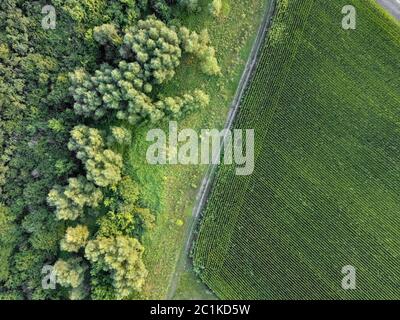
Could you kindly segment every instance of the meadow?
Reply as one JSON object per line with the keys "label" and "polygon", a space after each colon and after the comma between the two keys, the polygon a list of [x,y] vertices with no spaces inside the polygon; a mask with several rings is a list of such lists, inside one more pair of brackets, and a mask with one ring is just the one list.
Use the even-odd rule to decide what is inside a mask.
{"label": "meadow", "polygon": [[[236,176],[234,166],[221,166],[200,228],[194,256],[195,267],[202,279],[220,299],[398,299],[400,295],[400,200],[400,84],[399,79],[400,25],[372,0],[307,0],[280,0],[272,28],[265,43],[255,75],[243,101],[234,128],[255,128],[255,170],[251,176]],[[341,7],[351,4],[357,9],[356,30],[343,30]],[[344,290],[340,284],[344,276],[341,271],[346,264],[356,268],[356,290]]]}

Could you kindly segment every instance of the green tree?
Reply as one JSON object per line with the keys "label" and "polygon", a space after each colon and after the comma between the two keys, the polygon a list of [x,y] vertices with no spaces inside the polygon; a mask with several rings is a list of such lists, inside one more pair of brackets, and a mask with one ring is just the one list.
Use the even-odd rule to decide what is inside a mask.
{"label": "green tree", "polygon": [[0,281],[4,281],[7,279],[9,274],[10,260],[9,260],[15,245],[18,239],[20,239],[20,234],[12,216],[9,211],[4,205],[0,204]]}
{"label": "green tree", "polygon": [[61,250],[71,252],[78,252],[80,248],[84,247],[86,245],[89,235],[89,231],[86,225],[78,225],[75,227],[68,227],[66,231],[66,233],[63,239],[61,240],[60,245]]}
{"label": "green tree", "polygon": [[155,224],[155,217],[148,208],[142,208],[138,207],[134,209],[135,216],[138,220],[138,223],[140,226],[142,234],[145,231],[149,231],[153,229]]}
{"label": "green tree", "polygon": [[81,160],[84,164],[87,172],[86,176],[89,181],[93,181],[97,185],[103,187],[117,184],[121,178],[122,160],[122,156],[109,149],[105,149],[103,139],[99,130],[81,125],[77,125],[71,132],[71,138],[69,142],[68,147],[71,151],[75,151],[77,158]]}
{"label": "green tree", "polygon": [[169,21],[172,17],[172,10],[170,6],[169,6],[167,2],[172,2],[169,0],[150,0],[150,4],[151,8],[155,13],[157,17],[164,21]]}
{"label": "green tree", "polygon": [[49,205],[56,208],[56,215],[59,220],[74,220],[83,215],[85,205],[86,206],[94,208],[98,206],[103,196],[101,190],[95,187],[93,183],[87,181],[87,179],[79,175],[77,178],[69,178],[67,187],[62,187],[57,185],[50,191],[47,198]]}
{"label": "green tree", "polygon": [[83,282],[86,269],[87,269],[85,265],[80,261],[83,259],[77,258],[70,258],[66,260],[60,259],[54,264],[54,272],[56,276],[56,280],[61,286],[66,287],[78,288]]}
{"label": "green tree", "polygon": [[150,16],[145,20],[138,21],[137,25],[130,28],[124,36],[123,45],[120,50],[121,56],[126,60],[133,60],[139,63],[144,71],[144,80],[153,84],[160,84],[173,78],[177,66],[179,66],[181,57],[181,50],[179,44],[179,39],[175,31],[154,16]]}
{"label": "green tree", "polygon": [[22,220],[21,225],[25,233],[29,234],[29,241],[33,248],[56,254],[58,250],[59,244],[60,239],[64,233],[64,226],[57,221],[52,213],[44,207],[40,207],[26,215]]}
{"label": "green tree", "polygon": [[194,12],[200,9],[199,8],[198,0],[178,0],[178,4],[179,4],[184,7],[189,11],[192,12]]}
{"label": "green tree", "polygon": [[124,298],[135,292],[141,291],[143,285],[148,272],[147,271],[142,260],[144,249],[137,239],[124,236],[117,236],[108,238],[104,237],[99,237],[88,242],[85,251],[85,257],[93,264],[100,265],[102,269],[110,272],[113,280],[113,285],[117,298]]}
{"label": "green tree", "polygon": [[117,144],[122,146],[123,145],[130,145],[132,137],[131,132],[127,129],[123,127],[118,127],[115,126],[111,127],[111,134],[107,139],[108,144],[112,146],[112,145]]}
{"label": "green tree", "polygon": [[81,300],[86,298],[89,292],[89,287],[83,283],[81,283],[78,287],[74,288],[71,289],[69,293],[69,299],[72,300]]}
{"label": "green tree", "polygon": [[107,113],[115,111],[117,119],[127,120],[132,124],[136,124],[145,120],[149,120],[154,122],[162,118],[162,113],[155,108],[150,97],[146,94],[152,91],[152,85],[145,81],[144,73],[138,62],[131,62],[121,61],[116,69],[113,68],[109,65],[103,64],[100,69],[96,71],[92,78],[82,70],[78,70],[70,76],[72,84],[71,89],[75,102],[74,107],[76,114],[97,119],[104,117]]}
{"label": "green tree", "polygon": [[104,46],[108,45],[117,46],[121,44],[123,39],[119,36],[117,28],[112,24],[103,24],[103,25],[95,27],[93,30],[93,36],[96,41],[100,44]]}
{"label": "green tree", "polygon": [[53,131],[56,133],[63,132],[65,128],[61,120],[52,118],[48,122],[48,127]]}
{"label": "green tree", "polygon": [[180,118],[193,111],[206,106],[209,104],[209,96],[201,90],[196,90],[191,94],[187,93],[180,97],[167,97],[157,102],[156,105],[157,109],[161,110],[165,115],[171,118]]}
{"label": "green tree", "polygon": [[107,237],[123,235],[136,237],[140,239],[144,232],[153,229],[155,218],[149,209],[141,207],[139,201],[140,192],[138,184],[128,176],[125,176],[118,185],[115,195],[115,198],[106,200],[109,204],[108,206],[110,210],[97,221],[99,227],[98,231],[98,235]]}
{"label": "green tree", "polygon": [[215,55],[215,49],[209,45],[210,41],[208,31],[204,30],[199,34],[191,31],[185,27],[180,27],[178,32],[181,43],[181,47],[183,48],[184,52],[192,54],[199,58],[201,63],[201,68],[204,73],[208,75],[219,75],[221,72],[217,59]]}
{"label": "green tree", "polygon": [[109,149],[105,149],[107,150],[102,150],[98,153],[94,157],[87,160],[85,164],[85,167],[87,171],[87,176],[88,180],[93,181],[97,186],[105,187],[115,185],[119,182],[121,178],[122,160],[122,156],[116,153]]}
{"label": "green tree", "polygon": [[99,151],[104,148],[103,139],[101,133],[98,129],[88,127],[84,125],[76,125],[71,131],[71,137],[68,143],[68,150],[76,152],[76,157],[80,160],[84,162],[89,159],[94,158]]}

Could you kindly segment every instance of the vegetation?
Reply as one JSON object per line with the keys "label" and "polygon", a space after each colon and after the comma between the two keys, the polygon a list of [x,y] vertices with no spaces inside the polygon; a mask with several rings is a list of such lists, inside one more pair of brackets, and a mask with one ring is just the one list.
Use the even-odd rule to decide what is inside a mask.
{"label": "vegetation", "polygon": [[[141,186],[142,197],[157,219],[151,232],[143,235],[142,242],[146,249],[143,258],[149,275],[140,294],[132,296],[139,299],[157,299],[172,298],[171,275],[176,272],[177,261],[184,246],[183,240],[192,220],[192,207],[206,169],[204,165],[195,166],[167,165],[156,166],[148,164],[143,157],[149,145],[145,138],[150,126],[146,124],[143,128],[139,128],[134,138],[135,142],[129,151],[128,173],[136,177]],[[182,25],[200,34],[202,30],[207,29],[217,56],[222,75],[210,77],[202,72],[192,72],[194,65],[200,59],[192,57],[183,58],[173,80],[165,84],[160,92],[162,96],[173,96],[174,92],[190,91],[194,87],[199,88],[208,94],[211,102],[206,107],[179,120],[179,128],[192,128],[197,131],[203,128],[222,128],[224,124],[242,74],[263,15],[264,15],[268,1],[262,0],[243,0],[239,1],[225,0],[221,16],[217,19],[208,12],[210,0],[199,0],[201,11],[195,14],[187,14],[185,9],[178,13],[182,18]],[[182,298],[209,297],[207,293],[203,294],[202,286],[187,283],[185,274],[179,274],[176,293]],[[168,132],[168,123],[160,123],[160,128]],[[196,65],[196,70],[200,71],[200,65]]]}
{"label": "vegetation", "polygon": [[[103,299],[124,298],[141,291],[148,272],[142,260],[144,249],[140,239],[155,226],[155,217],[142,199],[140,187],[132,175],[128,177],[124,163],[127,148],[134,142],[135,131],[146,123],[152,124],[165,118],[180,118],[195,110],[205,107],[209,102],[208,94],[196,87],[184,93],[177,91],[170,96],[159,95],[163,85],[173,78],[182,59],[189,55],[198,57],[187,49],[187,40],[179,31],[183,27],[172,23],[173,14],[163,18],[155,8],[164,1],[113,1],[109,0],[79,1],[53,0],[57,13],[56,29],[43,29],[40,23],[43,17],[41,10],[46,1],[4,0],[0,5],[0,239],[0,298],[51,299]],[[217,75],[218,65],[208,37],[196,46],[203,52],[198,63],[210,65],[202,70],[210,76]],[[58,285],[56,290],[42,288],[42,267],[53,264]],[[167,3],[169,9],[178,5],[175,1]],[[182,4],[191,8],[191,1]],[[190,35],[196,39],[196,33],[189,31]]]}
{"label": "vegetation", "polygon": [[85,249],[85,257],[97,266],[94,267],[106,271],[111,271],[113,282],[113,286],[115,290],[115,298],[124,298],[128,296],[133,292],[140,291],[148,273],[142,261],[142,256],[144,249],[137,239],[124,236],[118,236],[109,238],[103,237],[99,237],[93,240],[89,241]]}
{"label": "vegetation", "polygon": [[85,247],[86,244],[89,236],[89,231],[86,225],[78,225],[75,227],[68,227],[66,231],[65,237],[61,240],[60,244],[61,250],[71,252],[78,252],[80,248]]}
{"label": "vegetation", "polygon": [[95,187],[93,183],[88,182],[85,177],[79,176],[80,177],[68,179],[69,183],[66,187],[56,186],[48,193],[48,204],[56,208],[55,213],[58,220],[75,220],[83,214],[84,207],[87,206],[94,208],[98,207],[103,196],[101,190]]}
{"label": "vegetation", "polygon": [[[253,175],[246,177],[236,176],[233,166],[221,167],[205,212],[194,255],[196,269],[204,281],[221,299],[397,299],[399,295],[400,270],[397,262],[400,239],[398,235],[399,215],[400,170],[398,102],[400,91],[398,73],[400,42],[399,24],[380,9],[375,1],[353,0],[324,1],[279,0],[277,14],[265,45],[253,80],[247,92],[234,128],[255,128],[256,166]],[[357,8],[357,30],[343,30],[341,24],[341,8],[350,3]],[[341,286],[343,275],[340,270],[347,265],[355,266],[357,273],[357,290],[343,290]]]}
{"label": "vegetation", "polygon": [[214,0],[210,3],[209,7],[210,13],[217,17],[220,16],[222,9],[222,0]]}

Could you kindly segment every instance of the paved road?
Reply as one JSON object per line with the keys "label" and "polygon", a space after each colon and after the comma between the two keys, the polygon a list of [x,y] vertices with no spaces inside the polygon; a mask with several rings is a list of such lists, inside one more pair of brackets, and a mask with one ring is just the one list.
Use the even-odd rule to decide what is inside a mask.
{"label": "paved road", "polygon": [[377,2],[395,17],[399,20],[400,20],[400,0],[377,0]]}
{"label": "paved road", "polygon": [[[197,196],[195,205],[192,212],[191,222],[188,224],[184,241],[184,247],[169,285],[167,296],[168,300],[172,299],[175,294],[180,275],[184,270],[187,263],[190,263],[188,258],[192,244],[195,238],[195,231],[199,223],[202,211],[208,198],[214,179],[215,173],[218,165],[210,164],[203,180]],[[240,107],[240,103],[246,88],[253,74],[258,61],[260,51],[275,12],[276,0],[269,0],[268,5],[251,52],[244,71],[240,80],[239,85],[229,111],[227,120],[225,125],[225,129],[230,129],[237,114]],[[226,135],[223,140],[225,142]]]}

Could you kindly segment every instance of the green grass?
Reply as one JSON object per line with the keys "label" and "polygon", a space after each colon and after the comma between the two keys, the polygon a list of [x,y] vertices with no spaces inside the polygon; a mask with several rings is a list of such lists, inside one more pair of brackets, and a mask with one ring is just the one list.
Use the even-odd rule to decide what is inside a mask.
{"label": "green grass", "polygon": [[173,299],[176,300],[183,300],[187,299],[196,300],[216,300],[217,298],[213,293],[201,280],[197,275],[192,268],[192,265],[188,263],[187,267],[181,274],[180,280]]}
{"label": "green grass", "polygon": [[[166,297],[167,289],[179,256],[184,245],[183,240],[187,225],[190,221],[191,212],[206,166],[153,166],[146,163],[145,154],[149,144],[144,140],[149,127],[140,128],[135,134],[134,141],[129,157],[130,174],[138,179],[142,185],[143,199],[156,215],[156,228],[145,236],[143,243],[146,249],[144,260],[149,273],[143,293],[135,298],[162,299]],[[183,25],[198,31],[204,28],[208,29],[212,44],[216,49],[219,62],[224,75],[220,77],[207,77],[196,68],[196,61],[188,58],[179,68],[176,77],[164,88],[162,93],[166,95],[174,95],[178,92],[183,92],[197,88],[201,88],[209,94],[211,99],[210,105],[206,109],[198,111],[187,118],[179,122],[180,128],[222,128],[237,86],[259,26],[267,0],[242,0],[238,3],[232,0],[225,0],[225,12],[230,14],[214,19],[207,10],[209,0],[200,0],[203,9],[200,13],[192,15],[182,14]],[[198,294],[189,286],[182,285],[179,293],[181,297],[190,298]],[[169,125],[165,122],[160,127],[166,130]],[[177,220],[185,221],[183,226],[178,225]]]}
{"label": "green grass", "polygon": [[[248,298],[259,299],[362,299],[400,298],[400,84],[399,80],[400,50],[400,26],[372,0],[289,0],[280,2],[280,8],[251,85],[248,89],[238,118],[235,124],[235,128],[254,128],[256,137],[254,174],[246,177],[235,176],[233,166],[221,166],[201,227],[195,253],[195,266],[201,270],[201,278],[222,299]],[[341,29],[342,6],[353,3],[357,10],[357,30]],[[357,290],[343,290],[341,268],[346,265],[353,265],[357,271]]]}

